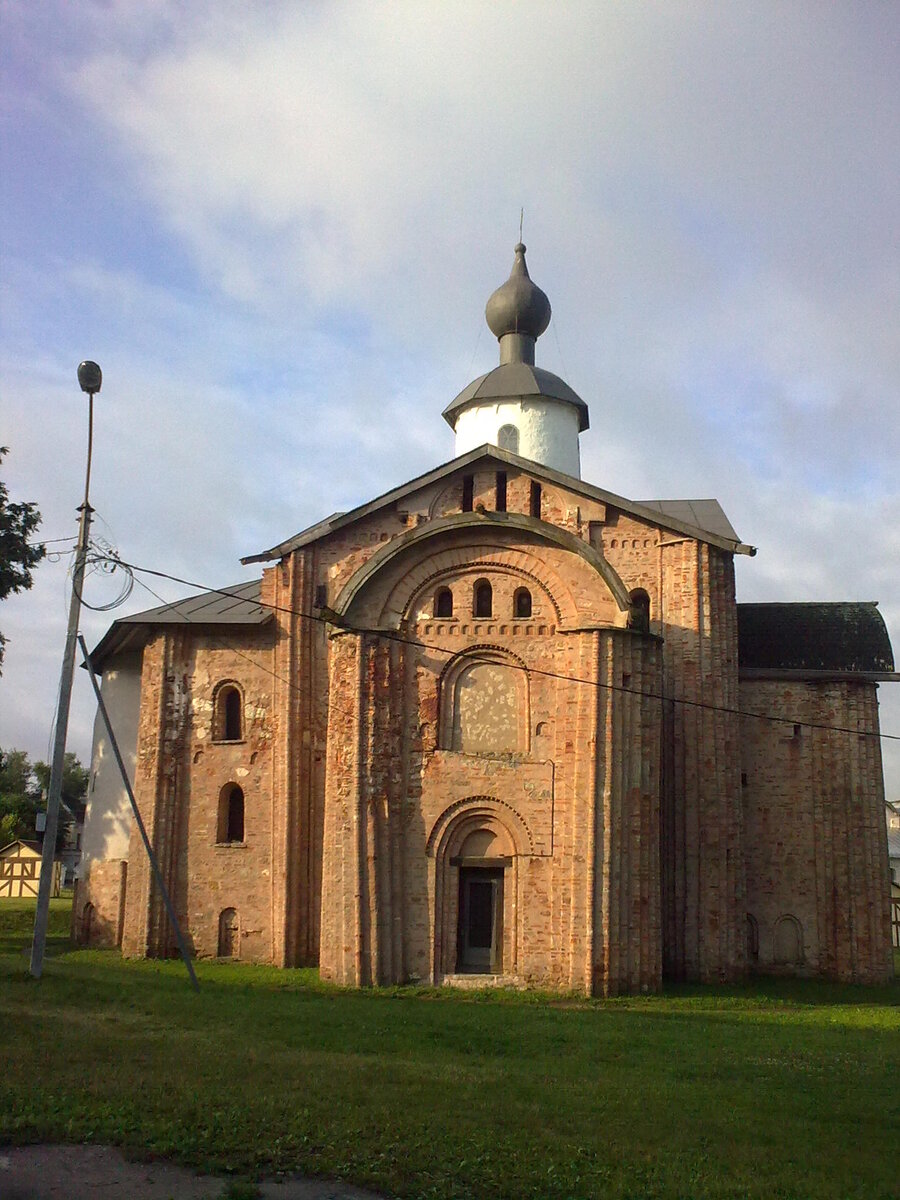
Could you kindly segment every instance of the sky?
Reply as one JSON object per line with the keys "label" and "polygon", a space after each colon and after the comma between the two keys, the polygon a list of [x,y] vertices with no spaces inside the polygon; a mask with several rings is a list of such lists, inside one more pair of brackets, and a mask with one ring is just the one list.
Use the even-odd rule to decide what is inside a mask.
{"label": "sky", "polygon": [[[0,441],[11,449],[0,470],[13,499],[38,503],[44,539],[73,538],[83,485],[87,405],[75,378],[81,358],[101,363],[91,488],[96,537],[129,561],[212,587],[253,577],[237,561],[454,457],[453,434],[439,414],[467,382],[499,361],[482,313],[487,296],[509,275],[522,209],[530,272],[553,303],[553,323],[537,346],[537,364],[562,375],[590,405],[591,429],[581,436],[583,478],[632,499],[717,497],[754,558],[737,558],[738,600],[876,600],[900,651],[900,319],[897,189],[900,162],[900,5],[869,3],[490,3],[233,3],[228,0],[0,0]],[[31,589],[0,604],[0,627],[9,640],[0,688],[0,743],[47,759],[64,642],[71,542],[53,541]],[[83,614],[82,629],[94,644],[113,618],[182,596],[190,589],[143,575],[121,608]],[[94,706],[86,673],[76,672],[68,746],[88,759]],[[93,572],[84,597],[97,608],[117,600],[123,579]],[[900,735],[900,683],[880,687],[882,730]],[[888,797],[900,801],[900,741],[883,743]]]}

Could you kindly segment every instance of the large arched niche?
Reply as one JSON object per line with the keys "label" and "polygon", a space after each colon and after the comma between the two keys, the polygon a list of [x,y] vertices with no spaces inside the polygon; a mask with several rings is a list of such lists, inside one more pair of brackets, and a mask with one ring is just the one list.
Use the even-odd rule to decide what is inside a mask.
{"label": "large arched niche", "polygon": [[527,825],[513,807],[491,796],[474,796],[457,801],[444,810],[434,823],[426,844],[426,852],[434,861],[434,910],[435,914],[433,960],[435,981],[457,971],[457,963],[460,910],[460,872],[480,868],[503,874],[502,954],[503,974],[516,975],[518,967],[518,947],[520,942],[518,892],[519,880],[518,864],[520,858],[533,853],[533,840]]}
{"label": "large arched niche", "polygon": [[[510,566],[518,565],[538,579],[559,606],[562,624],[577,624],[582,617],[573,593],[611,597],[610,610],[617,624],[624,624],[630,607],[630,595],[615,570],[588,542],[552,525],[513,513],[491,514],[465,513],[440,518],[405,532],[381,547],[352,575],[335,600],[334,611],[352,625],[398,629],[414,594],[439,571],[462,568],[478,560]],[[548,549],[565,567],[566,582],[561,571],[548,565]]]}
{"label": "large arched niche", "polygon": [[451,658],[441,673],[439,687],[438,746],[443,749],[479,755],[528,754],[530,747],[530,702],[528,673],[521,659],[507,651],[493,646],[473,646]]}

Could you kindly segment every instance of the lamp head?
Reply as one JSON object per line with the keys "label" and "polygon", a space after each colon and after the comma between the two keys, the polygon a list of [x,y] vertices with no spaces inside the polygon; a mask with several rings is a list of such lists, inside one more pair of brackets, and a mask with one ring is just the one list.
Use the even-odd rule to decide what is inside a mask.
{"label": "lamp head", "polygon": [[78,381],[82,391],[92,395],[100,391],[102,382],[102,371],[98,364],[90,360],[83,360],[77,368]]}

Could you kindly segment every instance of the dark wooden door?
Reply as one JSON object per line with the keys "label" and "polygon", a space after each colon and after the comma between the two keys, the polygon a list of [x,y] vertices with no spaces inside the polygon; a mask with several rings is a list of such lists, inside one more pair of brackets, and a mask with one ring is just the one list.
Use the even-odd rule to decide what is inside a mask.
{"label": "dark wooden door", "polygon": [[503,869],[469,867],[460,870],[458,961],[457,970],[466,973],[499,973],[502,969],[503,892]]}

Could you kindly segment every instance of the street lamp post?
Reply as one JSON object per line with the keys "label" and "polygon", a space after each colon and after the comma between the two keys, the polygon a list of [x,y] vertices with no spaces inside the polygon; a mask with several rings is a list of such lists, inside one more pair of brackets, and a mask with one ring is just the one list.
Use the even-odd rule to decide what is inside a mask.
{"label": "street lamp post", "polygon": [[92,510],[89,501],[93,430],[93,402],[102,385],[102,372],[97,363],[87,360],[80,363],[77,374],[80,387],[89,397],[87,462],[83,503],[79,509],[80,518],[74,565],[67,634],[60,681],[59,700],[47,803],[47,809],[30,966],[32,977],[41,978],[48,925],[50,895],[52,890],[59,811],[61,797],[70,702],[74,672],[76,644]]}

